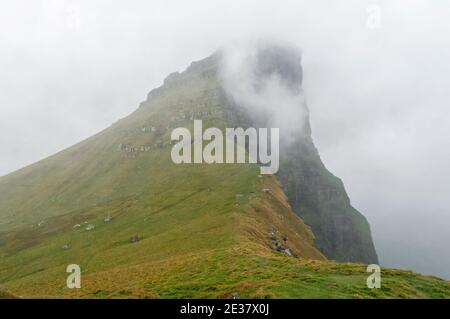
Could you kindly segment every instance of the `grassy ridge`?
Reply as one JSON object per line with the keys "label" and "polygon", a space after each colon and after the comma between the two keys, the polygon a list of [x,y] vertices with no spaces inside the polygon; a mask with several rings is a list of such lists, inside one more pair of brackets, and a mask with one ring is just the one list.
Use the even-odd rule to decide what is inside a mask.
{"label": "grassy ridge", "polygon": [[[254,187],[239,190],[247,196],[236,199],[233,192],[229,199],[207,198],[215,195],[214,191],[206,192],[201,191],[181,198],[164,210],[157,209],[154,217],[148,224],[142,221],[150,216],[130,210],[123,217],[114,216],[112,222],[105,224],[102,220],[88,222],[98,225],[94,233],[88,233],[83,230],[71,230],[50,238],[38,247],[14,255],[11,266],[20,265],[15,277],[6,278],[5,287],[25,297],[108,298],[223,298],[234,296],[253,298],[450,298],[450,284],[437,278],[419,275],[408,271],[382,270],[382,289],[369,290],[366,286],[366,265],[336,263],[332,261],[299,259],[285,256],[270,249],[267,243],[267,233],[278,220],[288,219],[288,223],[277,223],[285,225],[297,224],[293,231],[286,226],[277,228],[284,233],[302,232],[299,240],[291,239],[296,243],[301,243],[298,252],[308,251],[312,235],[279,197],[281,193],[274,178],[254,178],[257,174],[251,168],[248,175],[239,175],[243,180],[254,179]],[[65,266],[77,260],[83,268],[82,290],[70,290],[65,287]],[[222,213],[213,209],[209,218],[200,212],[208,211],[208,202],[214,205],[222,201],[230,204]],[[144,239],[137,243],[129,243],[128,238],[138,231]],[[61,245],[70,239],[64,236],[71,236],[70,241],[73,246],[68,252],[61,249]],[[271,189],[271,194],[256,192],[262,187]],[[237,187],[233,177],[224,184]],[[169,219],[173,222],[169,230],[164,227]],[[33,268],[39,270],[26,274],[24,270]],[[198,215],[189,216],[190,206]],[[189,221],[176,225],[175,219]],[[316,254],[315,259],[321,259],[320,254]],[[294,253],[297,247],[290,247]]]}
{"label": "grassy ridge", "polygon": [[222,249],[216,249],[200,253],[169,258],[163,260],[112,268],[107,271],[86,274],[82,280],[83,289],[75,290],[63,289],[53,282],[43,286],[37,286],[24,291],[31,295],[47,297],[63,296],[69,298],[229,298],[236,295],[242,298],[450,298],[450,284],[435,277],[419,275],[408,271],[382,270],[382,289],[367,289],[366,284],[367,273],[365,265],[336,263],[329,261],[319,261],[290,258],[270,251],[261,245],[248,244]]}

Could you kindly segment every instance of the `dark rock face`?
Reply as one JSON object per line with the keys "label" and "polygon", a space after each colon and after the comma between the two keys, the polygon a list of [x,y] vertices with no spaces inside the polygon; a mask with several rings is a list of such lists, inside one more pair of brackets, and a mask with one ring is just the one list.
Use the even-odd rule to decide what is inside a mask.
{"label": "dark rock face", "polygon": [[265,45],[258,51],[256,59],[256,64],[254,69],[256,81],[263,81],[267,78],[276,75],[283,84],[293,92],[298,92],[302,82],[303,76],[301,67],[299,67],[301,62],[301,56],[299,51],[294,48],[277,46]]}
{"label": "dark rock face", "polygon": [[[305,108],[304,123],[299,123],[300,128],[293,139],[286,144],[283,140],[283,129],[280,127],[280,168],[278,173],[279,179],[293,209],[311,228],[316,238],[316,245],[328,258],[340,261],[371,263],[377,263],[378,261],[368,222],[351,204],[341,180],[328,171],[321,160],[319,154],[312,141],[308,111],[305,105],[298,105]],[[254,75],[256,91],[266,78],[276,75],[292,94],[301,94],[302,73],[300,52],[294,49],[277,46],[263,48],[258,52],[255,66]],[[267,127],[270,119],[248,113],[246,109],[234,101],[231,95],[223,91],[223,103],[229,125],[235,127]]]}
{"label": "dark rock face", "polygon": [[325,168],[314,145],[310,136],[296,139],[293,146],[280,149],[280,169],[278,174],[283,188],[294,211],[311,227],[316,238],[316,245],[328,258],[343,261],[370,263],[377,263],[378,259],[372,239],[369,225],[365,217],[352,207],[342,182]]}

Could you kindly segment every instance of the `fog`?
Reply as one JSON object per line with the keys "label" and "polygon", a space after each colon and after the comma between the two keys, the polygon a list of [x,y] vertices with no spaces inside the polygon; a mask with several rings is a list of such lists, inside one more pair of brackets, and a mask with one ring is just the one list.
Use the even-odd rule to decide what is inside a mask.
{"label": "fog", "polygon": [[410,0],[382,0],[234,1],[181,1],[41,0],[0,2],[0,175],[6,174],[61,150],[95,133],[133,111],[151,89],[161,84],[165,76],[174,71],[181,71],[192,61],[206,57],[218,48],[237,39],[269,37],[293,43],[303,50],[302,60],[304,71],[303,88],[310,111],[314,140],[327,167],[343,180],[352,202],[370,221],[381,265],[450,277],[450,207],[449,184],[450,176],[448,138],[450,131],[449,89],[450,59],[450,3],[442,1]]}
{"label": "fog", "polygon": [[226,92],[241,106],[247,109],[249,114],[262,116],[268,119],[267,125],[274,128],[279,128],[282,132],[282,141],[290,145],[303,130],[303,125],[307,115],[304,95],[297,85],[293,86],[293,82],[298,85],[302,79],[297,79],[298,83],[293,79],[281,79],[278,73],[261,75],[260,56],[261,52],[270,53],[266,51],[269,47],[276,46],[282,47],[286,50],[284,59],[291,59],[293,63],[300,63],[298,57],[300,50],[288,43],[280,43],[273,39],[245,39],[227,44],[221,48],[221,61],[219,71],[219,76]]}

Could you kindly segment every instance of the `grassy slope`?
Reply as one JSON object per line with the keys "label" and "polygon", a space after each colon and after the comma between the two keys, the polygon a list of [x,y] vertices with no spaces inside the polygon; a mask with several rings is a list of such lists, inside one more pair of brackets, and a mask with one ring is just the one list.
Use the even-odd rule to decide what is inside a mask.
{"label": "grassy slope", "polygon": [[[20,276],[5,283],[6,287],[22,296],[96,298],[205,298],[228,297],[237,294],[242,297],[259,298],[375,298],[379,297],[398,298],[450,298],[450,284],[437,278],[418,275],[408,271],[382,270],[382,290],[368,290],[365,285],[367,275],[364,265],[335,263],[331,261],[290,258],[269,249],[265,242],[268,221],[276,224],[278,219],[288,219],[287,225],[297,224],[293,231],[305,231],[301,238],[309,238],[308,231],[289,209],[278,209],[284,202],[278,199],[276,182],[272,177],[259,182],[272,189],[272,193],[256,195],[247,203],[241,201],[238,207],[235,199],[231,201],[233,208],[223,214],[227,218],[216,221],[216,217],[186,226],[181,233],[176,231],[154,238],[149,234],[144,235],[144,240],[135,244],[124,243],[115,247],[96,248],[91,259],[81,265],[85,271],[82,278],[82,290],[70,290],[65,287],[65,265],[77,259],[73,257],[55,264],[55,257],[60,251],[52,252],[48,260],[48,270],[26,276]],[[97,243],[101,240],[108,241],[108,237],[115,233],[108,231],[103,239],[97,233],[95,237]],[[275,228],[284,233],[293,232],[287,226]],[[222,232],[224,224],[230,221],[232,230]],[[181,203],[172,213],[178,211],[183,214]],[[298,247],[302,251],[308,250],[307,240],[304,247]],[[204,237],[196,231],[205,232]],[[189,205],[197,202],[190,199]],[[78,252],[82,257],[84,252]]]}
{"label": "grassy slope", "polygon": [[0,289],[0,299],[16,299],[17,297],[4,290]]}
{"label": "grassy slope", "polygon": [[[438,279],[392,270],[383,272],[383,289],[375,291],[365,288],[365,266],[327,261],[312,245],[314,238],[308,227],[293,214],[275,177],[258,178],[259,170],[255,165],[175,165],[169,160],[170,145],[164,145],[130,159],[117,149],[119,142],[136,146],[168,141],[171,127],[191,125],[189,120],[176,122],[170,119],[184,110],[192,111],[193,107],[213,112],[205,125],[224,126],[215,92],[217,83],[202,77],[190,79],[188,87],[178,87],[142,107],[129,117],[120,121],[105,131],[65,151],[10,175],[0,178],[0,285],[23,297],[228,297],[235,292],[244,297],[450,297],[449,283]],[[65,289],[66,266],[73,262],[82,267],[82,290]],[[271,250],[269,236],[271,230],[280,237],[288,234],[287,246],[298,259],[287,257]],[[151,134],[139,132],[133,129],[153,125],[158,127],[160,133]],[[132,244],[129,239],[136,234],[144,239]],[[85,230],[86,222],[96,226],[92,231]],[[107,215],[113,217],[110,222],[103,221]],[[270,193],[261,192],[262,188],[270,188]],[[72,228],[78,222],[82,228]]]}

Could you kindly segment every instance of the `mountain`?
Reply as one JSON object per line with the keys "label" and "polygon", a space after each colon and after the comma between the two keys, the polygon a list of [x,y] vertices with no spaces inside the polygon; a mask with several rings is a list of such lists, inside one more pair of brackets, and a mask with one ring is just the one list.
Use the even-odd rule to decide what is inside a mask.
{"label": "mountain", "polygon": [[[438,278],[418,275],[407,271],[383,269],[383,289],[367,289],[366,284],[367,273],[365,264],[339,263],[326,258],[364,262],[377,261],[366,220],[351,207],[341,183],[324,168],[308,134],[296,136],[292,142],[305,152],[294,150],[281,158],[281,167],[278,175],[260,175],[259,164],[174,164],[171,159],[171,131],[178,126],[193,130],[193,119],[202,119],[204,128],[211,127],[224,128],[237,125],[241,122],[260,124],[268,118],[254,119],[225,89],[220,73],[221,54],[217,53],[203,60],[193,63],[183,72],[169,75],[162,86],[153,90],[135,112],[92,137],[44,160],[0,178],[0,285],[15,294],[26,297],[141,298],[217,298],[226,297],[273,298],[305,298],[450,297],[450,284]],[[82,270],[81,289],[67,289],[66,284],[68,264],[78,264]],[[269,53],[268,64],[280,65],[285,59],[282,55],[273,60]],[[260,77],[279,68],[262,68]]]}

